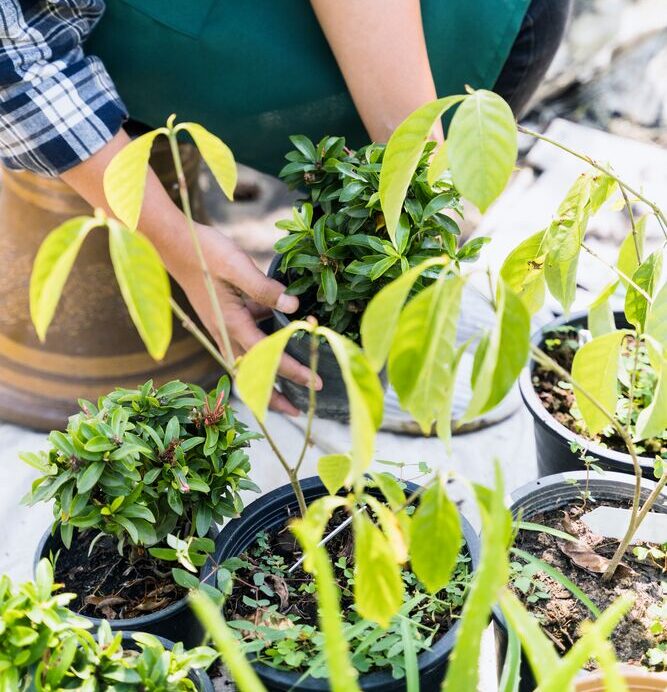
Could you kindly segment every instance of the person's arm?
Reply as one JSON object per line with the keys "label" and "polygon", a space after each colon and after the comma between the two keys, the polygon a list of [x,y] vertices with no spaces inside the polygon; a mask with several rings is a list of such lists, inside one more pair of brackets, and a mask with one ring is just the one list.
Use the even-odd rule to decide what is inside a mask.
{"label": "person's arm", "polygon": [[[311,0],[315,13],[338,63],[356,107],[372,141],[385,142],[402,120],[418,107],[436,98],[436,92],[425,43],[419,0]],[[442,140],[442,129],[439,125],[433,132],[434,139]]]}

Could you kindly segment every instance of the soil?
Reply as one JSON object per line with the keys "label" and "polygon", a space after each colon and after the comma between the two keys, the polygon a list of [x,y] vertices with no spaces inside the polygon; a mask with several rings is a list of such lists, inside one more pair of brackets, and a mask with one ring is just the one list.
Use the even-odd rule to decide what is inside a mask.
{"label": "soil", "polygon": [[91,531],[75,534],[71,549],[60,549],[55,566],[55,581],[64,585],[64,592],[74,592],[77,596],[69,607],[81,615],[113,620],[139,617],[162,609],[186,596],[188,591],[175,584],[171,575],[172,563],[153,558],[147,550],[134,548],[133,553],[126,547],[123,555],[118,554],[117,545],[112,537],[105,536],[95,543],[91,555],[88,554],[91,542],[97,533]]}
{"label": "soil", "polygon": [[[667,639],[665,635],[653,635],[649,628],[656,618],[648,611],[653,606],[658,606],[664,601],[661,581],[665,576],[659,566],[649,561],[640,561],[628,552],[611,582],[602,582],[601,575],[578,566],[565,553],[561,545],[567,550],[567,542],[548,534],[534,531],[520,531],[515,542],[516,547],[531,554],[554,567],[578,586],[602,611],[624,592],[630,592],[636,599],[632,609],[615,630],[611,639],[620,661],[639,665],[647,650]],[[539,588],[550,598],[540,598],[531,603],[526,603],[526,594],[514,588],[516,595],[525,602],[530,611],[540,619],[543,630],[551,640],[560,654],[566,653],[578,638],[582,620],[591,619],[591,612],[558,582],[539,571],[534,578],[539,581]],[[611,558],[619,542],[594,534],[582,520],[581,516],[592,509],[590,501],[585,509],[582,502],[529,517],[530,521],[570,533],[591,547],[593,555]],[[629,507],[628,503],[603,501],[600,506]]]}
{"label": "soil", "polygon": [[[590,436],[581,419],[574,416],[571,410],[577,406],[572,389],[561,387],[561,381],[558,375],[551,370],[537,364],[533,372],[532,381],[535,390],[547,411],[560,423],[569,430],[607,448],[623,453],[627,453],[627,448],[622,438],[613,430],[605,430],[604,434]],[[547,344],[544,348],[553,359],[567,371],[571,372],[573,359],[578,347],[578,329],[565,325],[547,336],[547,341],[552,340],[553,344]],[[667,440],[653,438],[648,440],[643,440],[638,451],[650,457],[661,455],[667,458]]]}

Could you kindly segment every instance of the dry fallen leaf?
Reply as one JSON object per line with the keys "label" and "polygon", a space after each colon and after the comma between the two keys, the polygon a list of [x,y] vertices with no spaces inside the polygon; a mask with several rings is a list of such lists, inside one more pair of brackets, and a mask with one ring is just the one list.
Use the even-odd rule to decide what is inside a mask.
{"label": "dry fallen leaf", "polygon": [[[557,540],[557,544],[562,553],[568,557],[575,565],[592,573],[604,573],[607,569],[610,563],[609,559],[596,553],[589,545],[580,540],[575,542],[561,540]],[[619,576],[629,576],[635,573],[628,565],[620,562],[615,573]]]}

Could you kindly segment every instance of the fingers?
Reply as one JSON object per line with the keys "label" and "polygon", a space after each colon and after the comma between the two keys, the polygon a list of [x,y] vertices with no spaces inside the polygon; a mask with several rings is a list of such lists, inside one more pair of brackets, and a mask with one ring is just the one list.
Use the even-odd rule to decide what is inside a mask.
{"label": "fingers", "polygon": [[265,276],[245,253],[239,251],[234,253],[228,266],[225,279],[240,289],[252,300],[262,305],[277,309],[288,314],[294,313],[298,309],[299,301],[297,297],[284,294],[285,286],[279,282]]}
{"label": "fingers", "polygon": [[274,411],[284,413],[297,418],[301,412],[294,406],[280,393],[276,389],[272,393],[269,403],[269,408]]}

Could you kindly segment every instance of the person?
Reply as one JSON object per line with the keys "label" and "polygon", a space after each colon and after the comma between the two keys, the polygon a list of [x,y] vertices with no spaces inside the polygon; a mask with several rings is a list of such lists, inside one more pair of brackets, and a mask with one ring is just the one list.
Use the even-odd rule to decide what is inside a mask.
{"label": "person", "polygon": [[[520,115],[547,70],[563,34],[569,10],[569,0],[315,0],[255,0],[246,3],[217,0],[33,0],[0,0],[0,157],[5,166],[60,177],[95,207],[107,208],[102,185],[103,173],[111,158],[130,141],[124,126],[128,117],[156,128],[174,111],[181,120],[198,121],[223,138],[241,162],[274,174],[279,170],[281,155],[289,146],[287,135],[302,133],[317,139],[325,134],[344,135],[353,147],[370,140],[386,141],[395,127],[413,110],[439,96],[462,92],[465,86],[495,89]],[[264,336],[254,321],[263,309],[275,307],[291,315],[298,310],[298,298],[284,294],[284,285],[266,277],[240,248],[214,228],[198,224],[197,231],[216,282],[226,323],[237,354],[243,353]],[[180,284],[204,325],[215,336],[214,318],[181,211],[173,204],[153,172],[149,170],[139,228],[153,242],[171,276]],[[309,370],[285,355],[279,372],[301,385],[309,381]],[[276,392],[271,403],[274,408],[296,416],[297,410]],[[442,140],[442,126],[432,134]]]}

